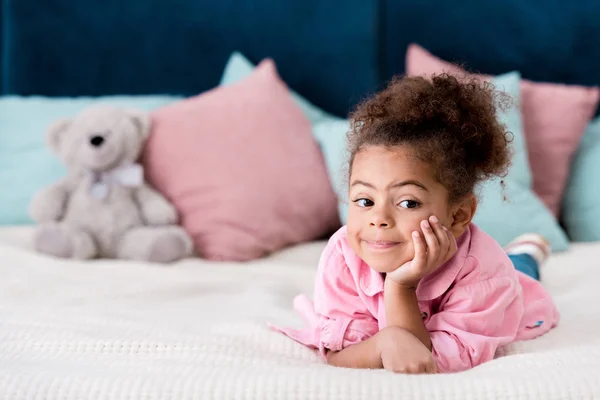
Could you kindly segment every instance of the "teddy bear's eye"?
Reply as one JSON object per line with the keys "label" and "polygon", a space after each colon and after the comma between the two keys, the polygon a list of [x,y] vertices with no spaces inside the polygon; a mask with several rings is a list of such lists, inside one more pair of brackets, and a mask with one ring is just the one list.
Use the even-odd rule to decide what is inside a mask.
{"label": "teddy bear's eye", "polygon": [[111,132],[107,130],[108,131],[103,131],[91,132],[88,137],[89,137],[89,142],[92,146],[97,147],[102,146],[102,144],[106,142]]}

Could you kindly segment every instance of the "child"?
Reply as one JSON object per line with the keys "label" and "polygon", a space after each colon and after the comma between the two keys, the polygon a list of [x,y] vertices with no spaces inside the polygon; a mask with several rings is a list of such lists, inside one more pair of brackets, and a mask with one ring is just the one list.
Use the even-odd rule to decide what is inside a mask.
{"label": "child", "polygon": [[509,165],[509,134],[496,118],[495,93],[489,84],[475,81],[461,82],[449,75],[439,75],[429,80],[418,77],[394,79],[386,89],[360,105],[351,116],[352,130],[349,134],[350,162],[348,224],[332,236],[321,257],[316,278],[313,303],[305,296],[298,296],[293,303],[307,324],[303,330],[274,328],[304,344],[318,350],[330,365],[354,368],[384,368],[395,372],[412,373],[456,372],[471,368],[493,359],[497,348],[511,342],[535,337],[545,333],[557,324],[559,315],[550,297],[537,280],[537,267],[549,253],[549,246],[538,234],[526,235],[511,245],[510,256],[493,239],[471,222],[477,207],[475,191],[478,184],[494,176],[502,176]]}

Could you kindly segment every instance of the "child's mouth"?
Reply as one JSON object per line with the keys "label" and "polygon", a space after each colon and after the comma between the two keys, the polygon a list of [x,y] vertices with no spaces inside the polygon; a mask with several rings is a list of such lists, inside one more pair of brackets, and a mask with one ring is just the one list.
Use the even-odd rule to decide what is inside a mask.
{"label": "child's mouth", "polygon": [[364,241],[371,250],[380,251],[387,250],[396,246],[401,243],[400,242],[388,241],[379,241],[381,240],[374,241],[364,240]]}

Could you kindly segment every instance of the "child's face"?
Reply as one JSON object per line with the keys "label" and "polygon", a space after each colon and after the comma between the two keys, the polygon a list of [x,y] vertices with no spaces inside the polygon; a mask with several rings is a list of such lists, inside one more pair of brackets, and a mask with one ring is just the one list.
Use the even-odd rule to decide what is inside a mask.
{"label": "child's face", "polygon": [[450,229],[453,221],[452,212],[448,204],[448,193],[445,187],[434,179],[431,166],[415,157],[410,149],[406,147],[387,148],[380,146],[372,146],[361,150],[354,158],[350,177],[349,198],[350,202],[347,227],[349,242],[355,252],[372,268],[379,272],[391,272],[414,257],[414,251],[411,233],[416,230],[422,233],[420,223],[434,214],[443,225]]}

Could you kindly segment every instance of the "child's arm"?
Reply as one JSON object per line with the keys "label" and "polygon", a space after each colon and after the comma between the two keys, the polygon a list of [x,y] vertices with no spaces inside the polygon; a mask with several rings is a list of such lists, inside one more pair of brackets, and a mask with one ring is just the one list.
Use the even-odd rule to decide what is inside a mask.
{"label": "child's arm", "polygon": [[383,368],[393,372],[417,374],[424,373],[436,373],[437,369],[431,352],[413,335],[404,329],[392,326],[385,328],[370,338],[364,341],[345,348],[338,352],[328,352],[327,357],[328,364],[348,368],[378,369]]}
{"label": "child's arm", "polygon": [[452,234],[441,225],[435,217],[431,217],[430,221],[422,221],[421,226],[425,243],[420,233],[413,233],[413,241],[415,254],[413,260],[401,266],[387,275],[384,290],[386,321],[387,326],[395,326],[405,329],[421,340],[427,349],[431,350],[432,346],[429,332],[425,326],[418,304],[416,289],[419,282],[424,276],[433,272],[453,256],[457,250],[456,240]]}
{"label": "child's arm", "polygon": [[318,349],[325,360],[332,365],[351,368],[384,368],[398,372],[414,373],[434,371],[435,366],[431,352],[410,332],[402,328],[391,326],[380,330],[379,323],[369,307],[363,301],[363,296],[369,296],[358,290],[358,286],[362,281],[356,266],[362,266],[362,261],[349,249],[347,244],[334,235],[322,254],[316,276],[313,302],[304,296],[297,297],[294,302],[294,307],[298,310],[305,321],[306,325],[303,329],[286,329],[280,331],[306,345]]}
{"label": "child's arm", "polygon": [[[295,307],[303,314],[309,328],[294,336],[299,337],[301,342],[310,344],[319,350],[324,359],[335,365],[359,368],[381,368],[381,361],[375,351],[370,351],[370,344],[375,341],[368,341],[379,332],[379,325],[377,320],[371,313],[359,295],[354,277],[346,262],[343,250],[344,244],[334,235],[321,256],[315,280],[314,295],[314,301],[310,302],[303,298],[296,298]],[[360,346],[355,349],[347,351],[344,350]]]}
{"label": "child's arm", "polygon": [[379,345],[380,334],[384,331],[380,331],[375,335],[363,341],[345,348],[336,352],[328,351],[326,355],[328,364],[340,367],[363,369],[380,369],[383,367]]}
{"label": "child's arm", "polygon": [[420,340],[427,349],[431,351],[431,341],[429,333],[425,325],[419,308],[415,289],[406,287],[398,284],[390,279],[386,279],[384,293],[386,320],[387,326],[393,326],[402,328],[411,333]]}

